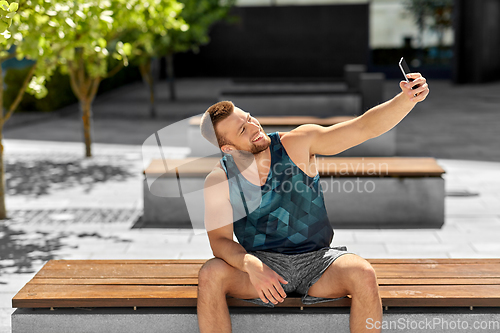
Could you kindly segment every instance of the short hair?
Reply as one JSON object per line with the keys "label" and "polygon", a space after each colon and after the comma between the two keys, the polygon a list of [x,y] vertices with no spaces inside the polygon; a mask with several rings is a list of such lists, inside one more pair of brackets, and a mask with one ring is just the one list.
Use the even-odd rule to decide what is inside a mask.
{"label": "short hair", "polygon": [[201,119],[200,125],[200,129],[202,136],[214,145],[220,148],[225,145],[230,143],[221,135],[217,132],[216,127],[217,124],[231,115],[234,110],[234,104],[230,101],[221,101],[211,106],[206,110]]}

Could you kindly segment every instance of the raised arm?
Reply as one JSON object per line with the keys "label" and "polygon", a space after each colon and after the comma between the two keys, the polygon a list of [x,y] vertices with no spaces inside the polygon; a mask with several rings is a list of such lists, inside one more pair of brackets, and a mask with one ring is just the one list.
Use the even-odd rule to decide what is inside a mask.
{"label": "raised arm", "polygon": [[[407,76],[415,80],[407,84],[405,81],[401,81],[400,86],[403,91],[390,100],[372,108],[357,118],[327,127],[310,124],[300,126],[292,131],[297,139],[308,145],[310,154],[329,155],[334,155],[360,144],[368,140],[376,137],[388,131],[397,125],[413,108],[417,103],[423,101],[427,96],[429,92],[428,86],[425,79],[418,73],[412,73]],[[411,89],[415,85],[421,85],[416,89]]]}

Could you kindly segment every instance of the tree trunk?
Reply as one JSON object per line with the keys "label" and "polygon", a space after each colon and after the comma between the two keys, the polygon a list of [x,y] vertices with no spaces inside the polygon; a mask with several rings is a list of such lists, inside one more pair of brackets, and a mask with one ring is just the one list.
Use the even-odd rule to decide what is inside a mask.
{"label": "tree trunk", "polygon": [[80,100],[80,106],[81,114],[83,122],[83,134],[85,146],[85,157],[92,157],[91,153],[92,133],[92,102],[89,100]]}
{"label": "tree trunk", "polygon": [[144,82],[146,83],[149,89],[150,95],[150,118],[156,118],[157,116],[155,104],[155,81],[151,71],[151,59],[148,59],[147,63],[139,65],[139,69]]}
{"label": "tree trunk", "polygon": [[4,88],[3,85],[3,81],[2,62],[0,62],[0,76],[1,80],[0,85],[0,112],[1,110],[0,117],[0,219],[4,219],[8,217],[6,216],[5,195],[5,182],[4,172],[3,149],[3,127],[5,122],[4,118],[3,99],[3,92]]}
{"label": "tree trunk", "polygon": [[170,94],[170,98],[171,102],[176,100],[175,81],[174,73],[173,60],[173,54],[167,54],[166,58],[167,62],[167,76],[169,84]]}
{"label": "tree trunk", "polygon": [[0,129],[0,219],[6,219],[7,217],[6,207],[5,202],[5,180],[4,171],[5,173],[4,166],[3,153],[4,149],[3,144],[3,125]]}
{"label": "tree trunk", "polygon": [[4,114],[3,101],[4,86],[3,85],[3,76],[2,63],[11,56],[6,57],[8,58],[3,58],[0,62],[0,219],[6,219],[7,215],[5,201],[5,193],[6,191],[5,182],[3,154],[4,149],[3,144],[3,128],[6,122],[10,118],[21,101],[25,91],[33,75],[35,68],[36,64],[32,66],[28,74],[25,79],[23,84],[21,88],[18,92],[17,97],[11,105],[6,114]]}

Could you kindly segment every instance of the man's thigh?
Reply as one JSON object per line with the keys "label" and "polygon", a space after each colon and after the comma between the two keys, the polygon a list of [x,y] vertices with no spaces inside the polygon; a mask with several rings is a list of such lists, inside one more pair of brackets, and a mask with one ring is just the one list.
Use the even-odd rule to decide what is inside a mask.
{"label": "man's thigh", "polygon": [[364,258],[352,253],[348,253],[339,257],[327,268],[318,281],[311,286],[308,291],[308,295],[315,297],[319,297],[336,298],[343,297],[349,294],[353,284],[352,276],[353,276],[352,272],[354,272],[361,267],[365,267],[370,264]]}
{"label": "man's thigh", "polygon": [[223,284],[223,288],[229,296],[242,299],[250,299],[259,298],[258,293],[250,281],[248,273],[242,271],[230,265],[220,258],[212,258],[205,263],[202,269],[206,269],[204,274],[212,275],[215,281],[219,281]]}

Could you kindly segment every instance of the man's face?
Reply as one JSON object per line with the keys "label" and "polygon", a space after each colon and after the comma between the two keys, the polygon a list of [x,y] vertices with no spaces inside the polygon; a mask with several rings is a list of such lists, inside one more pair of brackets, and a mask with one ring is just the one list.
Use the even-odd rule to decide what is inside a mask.
{"label": "man's face", "polygon": [[259,122],[248,113],[236,107],[235,107],[233,113],[228,117],[216,125],[219,132],[230,144],[221,147],[225,153],[229,153],[228,149],[230,149],[249,152],[253,154],[257,154],[265,150],[270,146],[271,140],[263,130]]}

